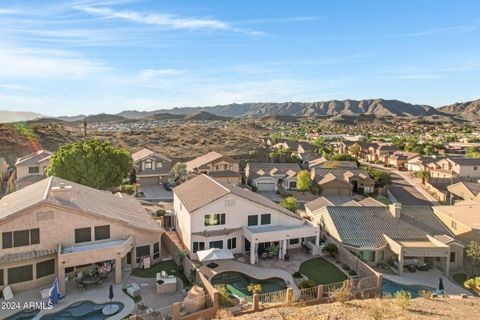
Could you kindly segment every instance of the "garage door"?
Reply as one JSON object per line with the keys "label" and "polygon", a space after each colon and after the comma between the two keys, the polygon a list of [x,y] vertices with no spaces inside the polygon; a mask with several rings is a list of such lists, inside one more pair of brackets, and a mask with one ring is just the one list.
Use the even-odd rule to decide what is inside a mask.
{"label": "garage door", "polygon": [[273,182],[257,182],[256,184],[258,192],[259,191],[274,191],[275,189],[275,183]]}
{"label": "garage door", "polygon": [[144,177],[139,179],[139,183],[142,185],[158,185],[159,183],[159,177]]}

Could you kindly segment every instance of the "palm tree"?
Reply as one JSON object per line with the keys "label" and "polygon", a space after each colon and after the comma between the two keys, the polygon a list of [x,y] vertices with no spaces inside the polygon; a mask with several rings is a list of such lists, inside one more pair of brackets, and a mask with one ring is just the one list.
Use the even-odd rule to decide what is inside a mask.
{"label": "palm tree", "polygon": [[261,284],[256,283],[258,284],[251,283],[253,284],[248,285],[247,290],[253,294],[256,294],[262,291],[262,287]]}

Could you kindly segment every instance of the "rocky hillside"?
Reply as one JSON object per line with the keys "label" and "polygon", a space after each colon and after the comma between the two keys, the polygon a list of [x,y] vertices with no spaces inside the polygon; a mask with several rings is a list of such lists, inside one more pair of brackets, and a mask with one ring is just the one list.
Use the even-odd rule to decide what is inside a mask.
{"label": "rocky hillside", "polygon": [[44,117],[43,115],[37,113],[31,112],[26,112],[6,111],[0,110],[0,123],[7,123],[19,121],[26,121]]}
{"label": "rocky hillside", "polygon": [[458,103],[438,108],[442,112],[462,117],[471,120],[480,119],[480,99],[472,101],[467,102]]}
{"label": "rocky hillside", "polygon": [[[240,320],[305,320],[310,319],[327,320],[348,320],[352,319],[359,320],[378,320],[382,319],[411,320],[423,319],[428,320],[452,320],[456,319],[469,320],[478,319],[478,312],[480,309],[480,299],[448,299],[430,300],[419,298],[413,299],[405,309],[396,304],[394,299],[358,300],[350,301],[343,304],[339,303],[334,303],[324,304],[307,307],[290,307],[274,308],[259,312],[233,318],[231,319]],[[228,315],[219,314],[218,319],[227,319]]]}

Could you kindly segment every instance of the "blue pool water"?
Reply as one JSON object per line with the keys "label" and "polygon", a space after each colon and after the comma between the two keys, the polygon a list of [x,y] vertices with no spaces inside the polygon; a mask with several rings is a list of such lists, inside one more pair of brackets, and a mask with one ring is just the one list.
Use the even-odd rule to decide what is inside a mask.
{"label": "blue pool water", "polygon": [[393,296],[396,292],[401,291],[405,291],[409,292],[412,298],[416,298],[419,297],[419,291],[424,290],[432,291],[432,292],[436,290],[435,288],[427,287],[428,286],[414,285],[405,285],[401,284],[388,280],[384,278],[383,280],[382,278],[382,294],[389,294]]}
{"label": "blue pool water", "polygon": [[[76,302],[64,308],[57,312],[41,316],[40,320],[103,320],[108,318],[109,316],[103,315],[102,310],[109,303],[101,304],[97,304],[91,301],[86,301],[82,301]],[[24,310],[9,317],[5,320],[26,320],[33,319],[37,315],[39,310]],[[112,302],[112,304],[116,304],[120,307],[118,312],[122,311],[124,307],[123,303],[116,302]]]}

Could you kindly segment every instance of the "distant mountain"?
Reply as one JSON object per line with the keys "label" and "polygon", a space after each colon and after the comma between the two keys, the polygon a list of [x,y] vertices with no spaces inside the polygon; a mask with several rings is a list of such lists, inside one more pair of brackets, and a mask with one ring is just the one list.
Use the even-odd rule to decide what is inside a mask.
{"label": "distant mountain", "polygon": [[121,112],[116,114],[117,115],[121,116],[128,119],[142,119],[147,118],[155,114],[165,114],[169,112],[169,110],[165,110],[147,111],[127,110]]}
{"label": "distant mountain", "polygon": [[[170,120],[181,119],[185,118],[185,115],[174,114],[168,113],[155,113],[145,117],[144,119],[151,120]],[[139,118],[129,118],[132,119],[141,119]],[[119,114],[123,114],[123,111],[122,113]]]}
{"label": "distant mountain", "polygon": [[91,115],[87,116],[87,122],[105,122],[118,121],[122,121],[127,120],[126,118],[119,115],[114,114],[110,114],[100,113],[102,114],[95,115]]}
{"label": "distant mountain", "polygon": [[201,112],[194,112],[185,116],[186,121],[187,120],[200,121],[208,121],[221,120],[225,120],[229,119],[229,117],[221,116],[208,112],[204,111],[199,111]]}
{"label": "distant mountain", "polygon": [[228,117],[255,118],[275,115],[302,116],[329,116],[341,114],[348,115],[373,114],[379,116],[418,117],[444,114],[433,107],[425,105],[415,105],[396,100],[372,99],[367,100],[346,100],[340,101],[336,100],[328,101],[307,103],[299,102],[271,103],[249,103],[222,105],[207,107],[196,107],[174,108],[168,111],[168,113],[177,114],[189,114],[204,111],[220,116]]}
{"label": "distant mountain", "polygon": [[462,103],[456,103],[449,105],[441,107],[438,109],[442,112],[462,117],[471,120],[480,119],[480,99],[476,100]]}
{"label": "distant mountain", "polygon": [[0,123],[5,123],[21,121],[26,121],[44,117],[44,116],[38,113],[30,112],[24,112],[8,111],[4,111],[0,110]]}

